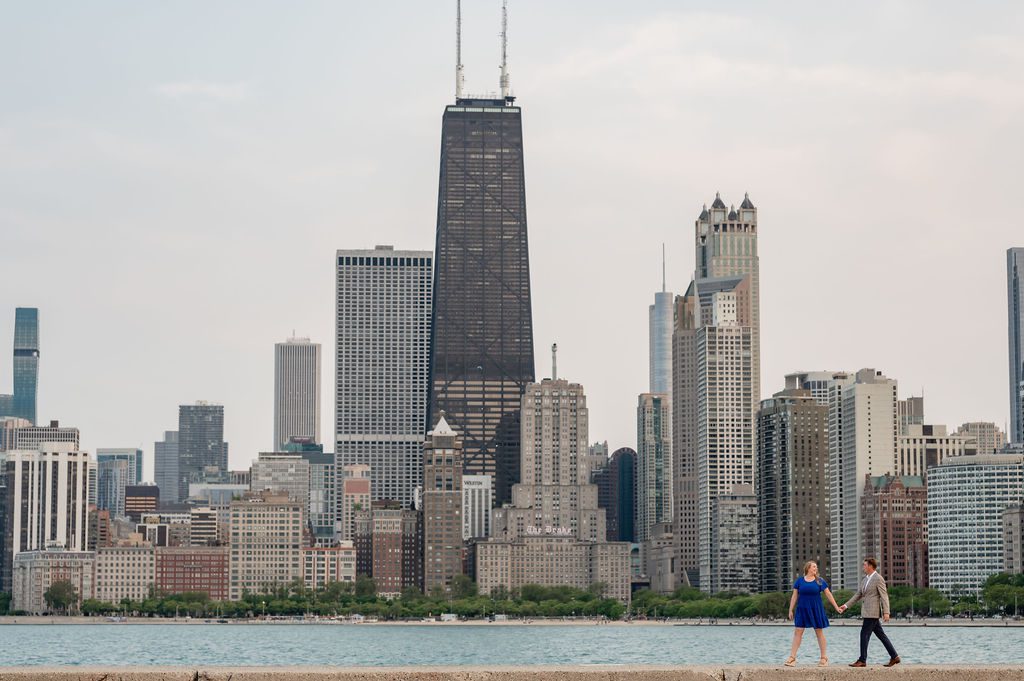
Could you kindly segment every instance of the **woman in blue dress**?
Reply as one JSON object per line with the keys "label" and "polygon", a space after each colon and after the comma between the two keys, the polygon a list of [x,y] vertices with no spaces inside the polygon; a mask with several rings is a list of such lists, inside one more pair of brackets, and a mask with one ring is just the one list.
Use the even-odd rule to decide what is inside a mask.
{"label": "woman in blue dress", "polygon": [[790,655],[784,666],[794,666],[805,628],[813,628],[820,648],[820,658],[818,666],[828,666],[827,647],[824,631],[829,625],[821,597],[823,593],[837,613],[841,610],[827,584],[818,574],[818,566],[813,560],[804,564],[803,575],[794,582],[788,617],[794,621],[795,629]]}

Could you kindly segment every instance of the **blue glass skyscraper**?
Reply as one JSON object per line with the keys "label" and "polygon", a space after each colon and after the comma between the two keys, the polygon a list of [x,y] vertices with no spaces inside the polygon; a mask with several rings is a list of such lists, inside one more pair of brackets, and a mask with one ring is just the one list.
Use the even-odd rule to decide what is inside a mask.
{"label": "blue glass skyscraper", "polygon": [[0,416],[12,416],[26,419],[32,423],[36,424],[36,410],[39,356],[39,325],[37,308],[16,308],[15,330],[13,356],[13,395],[0,395]]}

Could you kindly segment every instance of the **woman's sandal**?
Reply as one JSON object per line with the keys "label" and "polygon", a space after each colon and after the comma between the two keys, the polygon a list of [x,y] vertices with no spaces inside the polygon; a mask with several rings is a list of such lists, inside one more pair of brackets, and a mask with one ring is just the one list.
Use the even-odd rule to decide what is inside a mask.
{"label": "woman's sandal", "polygon": [[821,657],[818,664],[819,667],[824,667],[828,666],[829,661],[828,657]]}
{"label": "woman's sandal", "polygon": [[784,662],[784,666],[791,667],[795,666],[796,662],[796,657],[791,656]]}

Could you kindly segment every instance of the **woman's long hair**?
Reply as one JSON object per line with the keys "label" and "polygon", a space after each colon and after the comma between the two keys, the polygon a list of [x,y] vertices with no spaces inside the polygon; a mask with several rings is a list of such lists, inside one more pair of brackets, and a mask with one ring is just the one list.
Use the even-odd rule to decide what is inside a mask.
{"label": "woman's long hair", "polygon": [[[817,566],[816,561],[808,561],[803,565],[802,575],[805,576],[807,575],[812,565]],[[816,577],[816,583],[820,585],[824,582],[821,577],[819,573]]]}

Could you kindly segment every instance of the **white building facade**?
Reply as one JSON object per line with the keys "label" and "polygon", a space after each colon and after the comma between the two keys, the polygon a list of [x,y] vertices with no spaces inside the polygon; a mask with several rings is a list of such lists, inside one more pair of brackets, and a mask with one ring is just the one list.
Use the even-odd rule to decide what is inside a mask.
{"label": "white building facade", "polygon": [[936,467],[929,469],[927,485],[928,522],[929,586],[949,595],[961,589],[977,596],[986,578],[1002,570],[1004,558],[1003,513],[1012,505],[1024,502],[1024,449],[1016,447],[997,453],[948,458]]}
{"label": "white building facade", "polygon": [[313,442],[320,444],[321,422],[321,344],[311,342],[309,338],[298,338],[292,337],[282,343],[275,344],[274,415],[274,451],[281,451],[291,437],[312,438]]}
{"label": "white building facade", "polygon": [[411,507],[415,489],[422,484],[422,446],[426,429],[432,302],[432,254],[428,251],[398,251],[387,245],[370,250],[337,250],[336,304],[335,445],[337,470],[354,463],[371,466],[372,500],[393,499]]}
{"label": "white building facade", "polygon": [[463,525],[463,540],[490,536],[492,524],[493,490],[492,476],[486,475],[462,475],[462,483],[463,505],[462,509]]}

